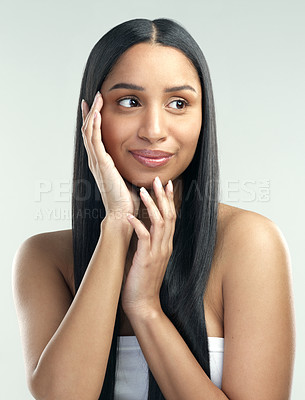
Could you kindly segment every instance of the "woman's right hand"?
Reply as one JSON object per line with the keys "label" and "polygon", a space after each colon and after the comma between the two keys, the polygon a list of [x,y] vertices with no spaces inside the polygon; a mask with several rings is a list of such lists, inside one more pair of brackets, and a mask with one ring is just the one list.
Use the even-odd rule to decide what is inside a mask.
{"label": "woman's right hand", "polygon": [[102,141],[101,122],[101,111],[103,104],[103,100],[102,95],[98,92],[95,97],[90,110],[88,105],[84,100],[82,103],[82,112],[83,124],[81,129],[85,148],[87,152],[89,168],[93,175],[102,197],[103,202],[106,212],[106,216],[113,216],[117,219],[122,219],[125,223],[127,212],[137,216],[140,203],[140,198],[129,182],[125,182],[116,167],[111,156],[106,151]]}

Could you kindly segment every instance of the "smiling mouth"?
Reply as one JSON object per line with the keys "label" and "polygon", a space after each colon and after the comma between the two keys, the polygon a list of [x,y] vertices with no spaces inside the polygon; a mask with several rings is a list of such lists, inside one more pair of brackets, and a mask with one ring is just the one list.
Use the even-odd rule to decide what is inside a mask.
{"label": "smiling mouth", "polygon": [[169,162],[170,160],[174,155],[174,154],[165,155],[159,156],[151,155],[147,156],[142,154],[137,154],[133,152],[130,152],[135,159],[140,163],[145,166],[150,167],[155,167],[162,166]]}

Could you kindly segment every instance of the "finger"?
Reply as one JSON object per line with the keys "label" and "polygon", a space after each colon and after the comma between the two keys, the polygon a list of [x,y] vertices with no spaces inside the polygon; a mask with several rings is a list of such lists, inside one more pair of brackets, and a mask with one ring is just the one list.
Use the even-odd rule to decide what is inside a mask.
{"label": "finger", "polygon": [[169,243],[172,244],[175,229],[176,217],[176,211],[174,201],[173,184],[171,180],[169,180],[166,186],[165,191],[166,195],[168,199],[171,212],[168,216],[169,224],[170,229],[165,233],[164,238],[164,243],[167,244]]}
{"label": "finger", "polygon": [[87,134],[89,137],[92,133],[92,127],[94,115],[95,110],[100,111],[102,104],[103,104],[102,99],[101,93],[98,91],[96,94],[91,107],[89,111],[86,116],[85,120],[83,123],[83,128],[86,132],[88,128],[88,132]]}
{"label": "finger", "polygon": [[87,139],[84,129],[84,122],[89,111],[89,108],[85,100],[83,99],[82,98],[81,104],[81,108],[83,125],[81,130],[82,132],[82,134],[84,146],[85,147],[88,158],[88,163],[90,170],[92,167],[92,158],[90,150],[88,146]]}
{"label": "finger", "polygon": [[151,221],[151,226],[150,230],[152,250],[160,251],[162,241],[164,232],[164,221],[162,216],[157,206],[149,194],[144,187],[141,187],[140,192],[140,196],[147,209],[149,217]]}
{"label": "finger", "polygon": [[106,151],[104,145],[102,141],[101,126],[101,113],[95,109],[95,113],[93,117],[93,128],[91,140],[92,145],[95,156],[99,164],[105,162]]}
{"label": "finger", "polygon": [[145,227],[143,223],[131,214],[127,214],[127,218],[129,222],[135,230],[136,234],[138,238],[137,249],[137,255],[144,260],[147,260],[148,256],[150,252],[150,243],[151,241],[150,234],[146,228]]}
{"label": "finger", "polygon": [[88,139],[89,134],[88,130],[88,126],[85,128],[84,120],[86,120],[89,110],[89,108],[85,100],[82,100],[81,105],[82,112],[83,124],[82,128],[81,128],[84,145],[87,153],[88,158],[88,162],[90,170],[92,170],[93,165],[96,163],[96,159],[93,152],[92,147],[89,140]]}
{"label": "finger", "polygon": [[82,120],[83,124],[89,112],[89,107],[87,103],[83,98],[81,104]]}
{"label": "finger", "polygon": [[161,181],[159,177],[158,176],[154,179],[153,184],[153,188],[156,196],[158,208],[164,220],[169,219],[167,218],[171,217],[172,211],[170,204],[169,199],[165,192]]}
{"label": "finger", "polygon": [[96,108],[98,101],[100,97],[98,94],[100,92],[98,92],[95,97],[93,101],[93,103],[90,109],[86,101],[84,100],[82,103],[82,112],[83,122],[81,130],[84,135],[85,133],[87,137],[91,136],[92,131],[91,130],[92,126],[93,114]]}
{"label": "finger", "polygon": [[92,160],[93,162],[92,158],[90,150],[89,151],[87,140],[85,135],[82,135],[83,139],[84,146],[87,154],[88,160],[88,164],[91,171],[93,165]]}
{"label": "finger", "polygon": [[[158,206],[164,221],[164,229],[162,241],[161,245],[161,249],[167,249],[173,230],[173,226],[174,216],[171,203],[172,202],[172,198],[168,196],[164,189],[159,177],[156,177],[153,183],[154,190],[156,195]],[[154,243],[152,246],[152,250],[158,250],[154,248]]]}
{"label": "finger", "polygon": [[95,97],[92,106],[90,110],[86,115],[86,113],[89,109],[87,103],[83,102],[83,117],[85,117],[85,122],[83,123],[82,130],[84,141],[86,144],[86,148],[88,155],[88,160],[91,164],[90,168],[97,163],[97,158],[93,148],[92,141],[92,136],[94,120],[94,114],[96,110],[99,111],[102,107],[103,102],[101,98],[101,94],[98,92]]}

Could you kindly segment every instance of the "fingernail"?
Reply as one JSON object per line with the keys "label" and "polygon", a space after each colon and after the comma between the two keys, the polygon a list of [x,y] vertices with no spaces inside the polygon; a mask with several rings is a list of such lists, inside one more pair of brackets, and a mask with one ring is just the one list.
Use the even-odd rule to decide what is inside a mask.
{"label": "fingernail", "polygon": [[96,95],[96,98],[100,97],[101,95],[100,91],[98,91]]}
{"label": "fingernail", "polygon": [[143,187],[140,188],[141,193],[147,197],[148,197],[149,194],[148,194],[147,190]]}
{"label": "fingernail", "polygon": [[168,181],[168,186],[170,191],[173,192],[173,184],[171,180]]}
{"label": "fingernail", "polygon": [[159,177],[157,176],[155,179],[155,181],[158,187],[161,188],[162,188],[162,183]]}

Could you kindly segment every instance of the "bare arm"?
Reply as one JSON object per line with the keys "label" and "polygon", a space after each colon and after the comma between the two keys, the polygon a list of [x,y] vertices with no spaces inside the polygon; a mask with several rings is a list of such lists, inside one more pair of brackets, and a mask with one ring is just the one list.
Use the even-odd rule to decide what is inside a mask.
{"label": "bare arm", "polygon": [[106,214],[101,226],[102,230],[96,247],[74,300],[54,259],[53,250],[49,248],[43,235],[37,235],[25,241],[17,253],[14,262],[13,288],[20,327],[26,364],[27,378],[30,389],[35,398],[39,400],[67,400],[71,399],[94,400],[99,396],[103,383],[110,351],[118,303],[123,279],[126,257],[133,229],[125,218],[115,219],[116,215],[137,212],[140,199],[131,186],[127,185],[118,171],[111,157],[106,151],[101,139],[101,111],[104,103],[101,94],[97,93],[90,110],[87,103],[83,102],[82,114],[83,118],[82,135],[88,158],[89,167],[100,190]]}
{"label": "bare arm", "polygon": [[79,289],[73,301],[58,269],[46,260],[46,256],[39,248],[39,235],[30,238],[22,245],[14,260],[13,290],[19,319],[26,363],[28,381],[31,392],[36,399],[63,399],[67,400],[78,398],[92,400],[98,398],[103,384],[111,345],[126,256],[133,228],[106,217],[103,223],[100,237]]}
{"label": "bare arm", "polygon": [[[290,259],[288,248],[285,239],[275,224],[263,216],[250,212],[243,212],[235,221],[231,221],[227,229],[223,246],[223,257],[225,261],[223,284],[224,314],[224,334],[225,340],[222,385],[220,389],[209,379],[172,323],[164,313],[159,303],[151,306],[151,302],[139,303],[139,307],[127,310],[127,314],[149,366],[166,400],[226,400],[290,400],[295,348],[295,331]],[[145,239],[143,227],[135,220],[134,225],[140,241]],[[143,268],[145,272],[144,277],[148,280],[149,269]],[[146,256],[141,260],[144,265]],[[128,276],[125,288],[128,285]]]}

